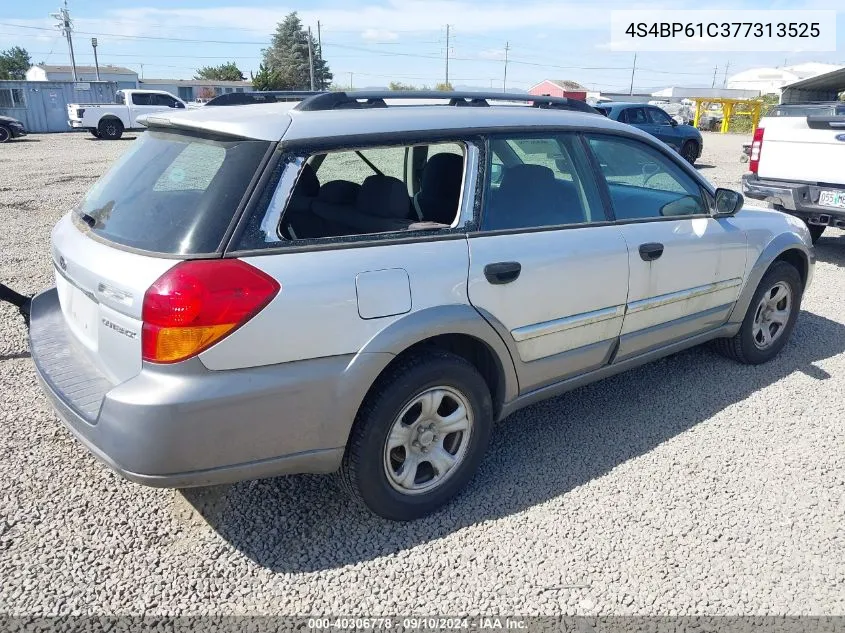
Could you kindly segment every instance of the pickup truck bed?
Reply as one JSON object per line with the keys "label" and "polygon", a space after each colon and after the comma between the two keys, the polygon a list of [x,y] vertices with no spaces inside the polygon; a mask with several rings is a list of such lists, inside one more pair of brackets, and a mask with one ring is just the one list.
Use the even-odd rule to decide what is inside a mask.
{"label": "pickup truck bed", "polygon": [[755,133],[751,148],[749,164],[751,172],[743,177],[743,192],[746,197],[767,201],[776,208],[801,218],[808,224],[815,242],[827,226],[845,227],[845,131],[845,103],[780,105],[774,108],[775,116],[764,117]]}

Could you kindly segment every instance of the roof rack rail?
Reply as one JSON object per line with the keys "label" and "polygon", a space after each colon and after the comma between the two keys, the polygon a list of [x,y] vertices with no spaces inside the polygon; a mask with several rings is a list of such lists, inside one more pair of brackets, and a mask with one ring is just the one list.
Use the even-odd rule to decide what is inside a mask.
{"label": "roof rack rail", "polygon": [[205,106],[219,106],[242,105],[261,103],[268,103],[298,101],[325,93],[321,91],[250,91],[248,92],[235,92],[218,95],[207,102]]}
{"label": "roof rack rail", "polygon": [[532,107],[547,109],[558,109],[600,114],[597,110],[584,101],[566,98],[515,93],[422,91],[421,91],[355,91],[351,92],[327,92],[315,95],[303,100],[292,109],[303,111],[322,111],[338,109],[377,108],[388,107],[386,100],[436,100],[448,101],[447,105],[461,107],[489,107],[491,101],[517,102],[530,103]]}

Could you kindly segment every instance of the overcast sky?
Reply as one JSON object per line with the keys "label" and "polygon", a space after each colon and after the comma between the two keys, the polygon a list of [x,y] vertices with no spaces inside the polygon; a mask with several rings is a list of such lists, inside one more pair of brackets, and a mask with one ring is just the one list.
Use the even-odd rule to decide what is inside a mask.
{"label": "overcast sky", "polygon": [[[297,10],[304,24],[315,31],[320,20],[324,55],[339,84],[349,85],[351,72],[354,87],[382,86],[393,80],[419,85],[440,82],[445,77],[446,24],[450,24],[450,79],[453,84],[502,88],[505,44],[509,43],[508,87],[527,89],[544,78],[571,79],[597,90],[628,89],[634,54],[609,51],[610,10],[638,8],[705,8],[702,3],[685,0],[630,2],[594,0],[590,2],[557,2],[553,0],[474,0],[450,1],[394,0],[279,2],[267,0],[244,0],[240,7],[230,0],[70,0],[69,7],[76,31],[74,41],[78,64],[94,64],[90,37],[98,36],[100,63],[127,66],[150,78],[191,78],[197,67],[234,60],[245,74],[256,69],[276,23],[290,11]],[[845,0],[798,0],[790,1],[737,0],[705,3],[717,22],[720,8],[838,9],[836,53],[638,53],[635,86],[641,88],[711,84],[716,67],[717,86],[721,86],[728,65],[728,75],[754,66],[777,66],[815,61],[845,64]],[[58,10],[59,0],[31,0],[0,3],[0,50],[17,44],[29,50],[35,63],[69,64],[67,46],[48,14]]]}

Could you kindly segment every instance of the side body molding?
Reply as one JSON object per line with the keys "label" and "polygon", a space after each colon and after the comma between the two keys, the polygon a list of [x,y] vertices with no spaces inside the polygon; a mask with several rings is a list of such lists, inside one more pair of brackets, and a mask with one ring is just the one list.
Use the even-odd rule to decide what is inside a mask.
{"label": "side body molding", "polygon": [[753,296],[762,278],[768,269],[777,258],[788,250],[797,250],[803,255],[806,266],[807,276],[805,283],[805,288],[809,286],[812,280],[815,257],[814,251],[795,233],[785,232],[777,235],[765,246],[755,261],[746,277],[745,284],[729,317],[728,324],[740,324],[745,316]]}
{"label": "side body molding", "polygon": [[[432,307],[413,312],[399,319],[380,331],[368,341],[356,356],[372,353],[398,355],[413,345],[434,336],[462,334],[470,336],[485,344],[499,363],[502,401],[508,402],[516,398],[519,392],[519,387],[511,353],[499,335],[483,317],[471,306],[463,304],[453,304]],[[494,403],[497,409],[501,407],[501,403]]]}

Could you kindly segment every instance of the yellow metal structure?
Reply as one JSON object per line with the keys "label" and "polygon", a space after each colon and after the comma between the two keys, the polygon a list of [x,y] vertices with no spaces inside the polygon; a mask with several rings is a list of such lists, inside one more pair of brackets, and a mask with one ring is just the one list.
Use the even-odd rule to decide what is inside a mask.
{"label": "yellow metal structure", "polygon": [[756,99],[705,98],[697,98],[693,97],[692,99],[696,104],[693,126],[697,128],[701,117],[705,110],[711,105],[718,104],[721,108],[723,116],[720,133],[727,133],[729,130],[730,120],[733,115],[750,115],[752,124],[752,134],[756,129],[760,121],[763,102]]}

